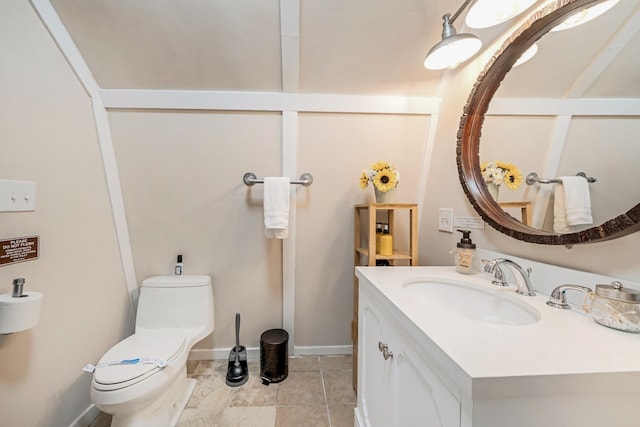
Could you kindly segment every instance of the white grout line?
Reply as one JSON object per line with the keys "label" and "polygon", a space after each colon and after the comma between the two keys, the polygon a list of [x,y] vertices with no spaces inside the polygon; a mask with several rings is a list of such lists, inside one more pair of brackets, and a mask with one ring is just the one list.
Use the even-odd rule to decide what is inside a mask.
{"label": "white grout line", "polygon": [[324,374],[319,356],[318,355],[318,359],[320,370],[320,374],[323,390],[325,402],[325,406],[327,414],[329,425],[329,427],[332,427],[331,421],[331,417],[329,409],[327,394],[324,378]]}

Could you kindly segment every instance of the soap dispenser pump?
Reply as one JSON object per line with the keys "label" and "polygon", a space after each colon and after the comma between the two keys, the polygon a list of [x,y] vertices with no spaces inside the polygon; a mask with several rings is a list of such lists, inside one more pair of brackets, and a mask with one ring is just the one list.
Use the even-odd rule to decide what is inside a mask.
{"label": "soap dispenser pump", "polygon": [[182,255],[180,254],[181,255],[177,255],[177,261],[174,268],[174,274],[177,276],[182,276],[183,274],[183,268]]}
{"label": "soap dispenser pump", "polygon": [[455,261],[456,271],[463,274],[475,274],[476,272],[477,259],[476,252],[476,246],[472,241],[470,237],[471,230],[457,230],[463,234],[461,240],[456,244],[457,248],[451,252],[455,252]]}

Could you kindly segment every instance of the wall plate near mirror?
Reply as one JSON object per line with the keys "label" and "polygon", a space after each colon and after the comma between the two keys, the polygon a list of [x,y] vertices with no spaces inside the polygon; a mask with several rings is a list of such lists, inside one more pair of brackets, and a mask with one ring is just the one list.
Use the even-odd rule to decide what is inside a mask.
{"label": "wall plate near mirror", "polygon": [[[491,128],[500,128],[505,135],[509,130],[493,123],[483,129],[489,109],[504,109],[508,102],[500,107],[490,105],[503,81],[508,88],[509,82],[505,78],[521,55],[530,47],[556,26],[572,16],[602,2],[598,0],[558,0],[536,11],[504,44],[489,62],[476,81],[464,109],[458,133],[457,160],[460,181],[467,196],[474,208],[487,223],[497,230],[516,239],[533,243],[555,245],[568,245],[601,241],[620,237],[640,230],[640,205],[637,193],[632,193],[629,200],[621,202],[619,210],[606,213],[604,218],[594,218],[593,224],[561,232],[541,226],[542,222],[510,214],[506,210],[510,202],[520,206],[512,200],[498,202],[486,184],[481,171],[481,165],[494,160],[513,162],[511,158],[495,158],[502,155],[502,151],[480,149],[480,135],[485,131],[489,139],[501,135]],[[537,74],[548,88],[560,80],[558,71],[564,66],[554,61],[547,62],[547,71],[538,70]],[[523,183],[526,188],[528,199],[522,198],[528,205],[539,203],[537,193],[549,190],[554,184],[539,184],[527,185]],[[537,171],[531,165],[522,171],[522,179],[531,172],[536,172],[543,178],[554,178],[561,175],[574,175],[584,169],[577,169],[569,173],[556,163],[556,170],[560,175],[548,176],[544,175],[549,163]],[[628,99],[632,112],[626,112],[621,120],[636,121],[640,121],[640,102],[637,96],[633,99]],[[616,180],[614,188],[598,187],[597,192],[626,192],[626,187],[637,187],[637,180],[622,181]],[[570,117],[574,114],[579,118],[574,125],[575,129],[589,129],[585,124],[600,119],[592,112],[583,117],[579,113],[567,113]],[[640,19],[640,0],[633,4],[628,1],[625,7],[634,9],[633,13],[626,12],[624,19]],[[579,160],[576,154],[572,155],[573,160],[568,167],[574,168],[582,164],[586,150],[577,149],[571,144],[565,144],[581,155]],[[600,162],[613,169],[619,165],[611,155],[604,157],[598,153]],[[526,130],[514,124],[511,138],[527,139]],[[560,104],[585,104],[584,100],[573,100],[570,93]],[[640,145],[628,144],[635,156],[640,158]],[[505,137],[501,147],[508,147],[509,137]],[[536,101],[544,101],[544,95],[538,95]],[[537,157],[549,159],[548,152]],[[640,87],[638,75],[634,84]],[[541,103],[541,109],[548,108],[547,104]],[[553,121],[564,113],[559,111]],[[598,186],[603,181],[596,176]],[[544,206],[538,206],[540,210],[549,210]],[[608,138],[617,138],[608,132]],[[566,60],[573,55],[566,53]],[[590,177],[590,170],[583,170]],[[573,129],[576,136],[581,134]],[[483,144],[488,144],[488,140],[483,140]],[[635,69],[631,63],[628,68]],[[633,140],[637,139],[635,132]]]}

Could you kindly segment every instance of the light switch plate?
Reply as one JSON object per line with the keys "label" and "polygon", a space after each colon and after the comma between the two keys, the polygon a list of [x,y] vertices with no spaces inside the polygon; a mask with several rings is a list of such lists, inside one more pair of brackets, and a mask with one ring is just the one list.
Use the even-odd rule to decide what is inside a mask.
{"label": "light switch plate", "polygon": [[447,208],[440,208],[438,211],[438,230],[440,231],[453,232],[453,209]]}
{"label": "light switch plate", "polygon": [[36,183],[32,181],[24,181],[0,179],[0,212],[35,211],[36,203]]}

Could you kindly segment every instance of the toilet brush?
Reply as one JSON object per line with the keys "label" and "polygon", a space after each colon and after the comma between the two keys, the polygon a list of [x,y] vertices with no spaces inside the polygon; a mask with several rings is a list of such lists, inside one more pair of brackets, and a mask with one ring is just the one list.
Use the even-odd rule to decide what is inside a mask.
{"label": "toilet brush", "polygon": [[235,387],[240,386],[246,383],[248,379],[248,370],[246,356],[246,349],[244,346],[240,346],[239,341],[240,319],[240,313],[236,313],[235,321],[236,343],[235,347],[231,350],[229,358],[228,367],[226,377],[226,384],[231,387]]}

